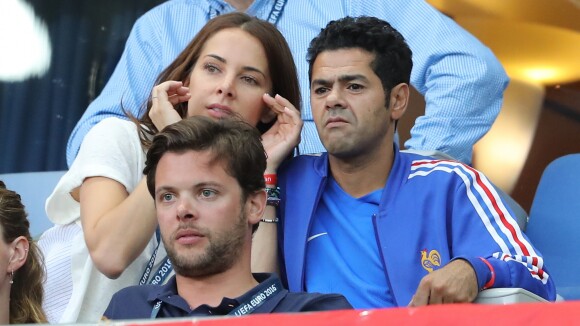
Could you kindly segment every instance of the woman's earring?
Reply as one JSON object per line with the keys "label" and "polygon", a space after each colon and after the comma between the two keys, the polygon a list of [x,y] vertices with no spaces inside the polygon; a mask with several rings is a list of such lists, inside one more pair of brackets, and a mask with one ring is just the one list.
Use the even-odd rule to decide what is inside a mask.
{"label": "woman's earring", "polygon": [[9,283],[12,284],[14,283],[13,279],[14,275],[14,271],[12,270],[10,273],[10,279]]}

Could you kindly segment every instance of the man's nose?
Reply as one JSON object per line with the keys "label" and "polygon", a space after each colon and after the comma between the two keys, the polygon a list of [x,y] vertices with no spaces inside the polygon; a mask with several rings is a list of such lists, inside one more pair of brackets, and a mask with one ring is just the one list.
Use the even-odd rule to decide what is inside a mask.
{"label": "man's nose", "polygon": [[195,216],[194,211],[193,205],[191,204],[189,200],[187,200],[181,199],[177,207],[177,216],[179,219],[183,219],[192,218]]}
{"label": "man's nose", "polygon": [[325,106],[327,110],[335,108],[341,108],[345,106],[344,99],[342,95],[342,92],[337,88],[333,88],[328,94],[326,97],[326,101]]}

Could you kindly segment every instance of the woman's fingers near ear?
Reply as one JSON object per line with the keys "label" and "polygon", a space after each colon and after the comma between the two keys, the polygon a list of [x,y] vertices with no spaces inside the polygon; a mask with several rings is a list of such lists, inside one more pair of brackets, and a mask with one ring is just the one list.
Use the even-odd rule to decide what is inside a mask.
{"label": "woman's fingers near ear", "polygon": [[189,88],[183,85],[183,82],[179,81],[166,81],[161,83],[153,88],[152,93],[152,99],[163,99],[168,100],[173,102],[177,99],[184,97],[189,97]]}
{"label": "woman's fingers near ear", "polygon": [[275,97],[275,99],[281,106],[286,107],[291,110],[298,112],[293,103],[290,102],[290,101],[283,97],[277,94]]}
{"label": "woman's fingers near ear", "polygon": [[[302,127],[302,121],[300,113],[291,102],[286,99],[278,94],[273,97],[268,94],[264,94],[263,98],[265,102],[272,110],[263,115],[267,117],[274,113],[278,117],[278,121],[285,123],[289,123]],[[264,122],[264,119],[261,121]]]}
{"label": "woman's fingers near ear", "polygon": [[289,101],[285,98],[277,94],[273,97],[270,95],[266,93],[263,97],[264,100],[268,106],[279,114],[280,114],[284,113],[286,109],[287,109],[296,113],[299,115],[299,111],[295,108],[294,104]]}
{"label": "woman's fingers near ear", "polygon": [[183,82],[179,81],[166,81],[154,87],[152,91],[152,105],[148,114],[154,124],[158,130],[162,130],[166,126],[181,120],[181,116],[175,109],[175,105],[188,101],[191,96],[189,92],[189,88],[183,85]]}
{"label": "woman's fingers near ear", "polygon": [[275,98],[270,95],[266,93],[263,97],[264,102],[268,105],[268,107],[277,113],[282,113],[284,109],[284,106],[279,104]]}
{"label": "woman's fingers near ear", "polygon": [[262,123],[267,124],[273,121],[278,115],[276,111],[269,109],[265,109],[262,114],[260,120]]}
{"label": "woman's fingers near ear", "polygon": [[168,95],[168,93],[172,90],[170,89],[175,89],[181,87],[182,87],[182,82],[178,81],[165,81],[153,87],[152,92],[152,98],[165,99],[167,99]]}
{"label": "woman's fingers near ear", "polygon": [[188,101],[191,97],[191,94],[187,91],[190,91],[187,89],[185,94],[181,95],[180,94],[170,95],[168,98],[171,104],[174,105],[184,102]]}

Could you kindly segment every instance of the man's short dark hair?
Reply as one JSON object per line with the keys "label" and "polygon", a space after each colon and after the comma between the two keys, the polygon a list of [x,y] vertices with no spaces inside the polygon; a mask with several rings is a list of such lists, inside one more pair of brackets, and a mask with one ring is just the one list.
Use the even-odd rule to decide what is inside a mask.
{"label": "man's short dark hair", "polygon": [[143,173],[147,175],[147,186],[150,193],[154,198],[155,188],[155,178],[157,166],[162,156],[167,152],[182,153],[189,151],[202,151],[209,150],[213,155],[213,163],[222,163],[227,173],[236,179],[242,189],[242,200],[246,200],[247,196],[265,188],[264,173],[266,166],[266,153],[261,142],[260,132],[254,127],[243,121],[239,117],[233,118],[216,120],[201,116],[194,116],[182,120],[165,128],[153,138],[152,144],[147,153],[147,157]]}
{"label": "man's short dark hair", "polygon": [[392,88],[398,84],[403,83],[409,84],[412,65],[412,53],[405,40],[401,34],[388,23],[380,19],[373,17],[362,16],[356,18],[346,17],[329,23],[311,42],[307,54],[307,58],[309,65],[309,80],[312,81],[312,68],[315,60],[321,52],[345,49],[359,48],[375,55],[375,59],[371,64],[371,68],[381,81],[388,102],[388,97]]}

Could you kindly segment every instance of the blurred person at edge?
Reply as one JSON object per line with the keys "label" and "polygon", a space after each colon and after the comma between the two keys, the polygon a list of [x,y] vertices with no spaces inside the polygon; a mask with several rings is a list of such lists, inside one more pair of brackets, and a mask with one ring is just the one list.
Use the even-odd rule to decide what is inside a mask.
{"label": "blurred person at edge", "polygon": [[32,238],[29,231],[29,223],[25,209],[18,194],[13,191],[7,189],[4,183],[0,180],[0,232],[1,236],[0,243],[0,278],[0,324],[21,324],[46,323],[47,321],[41,305],[43,296],[44,267],[41,253]]}

